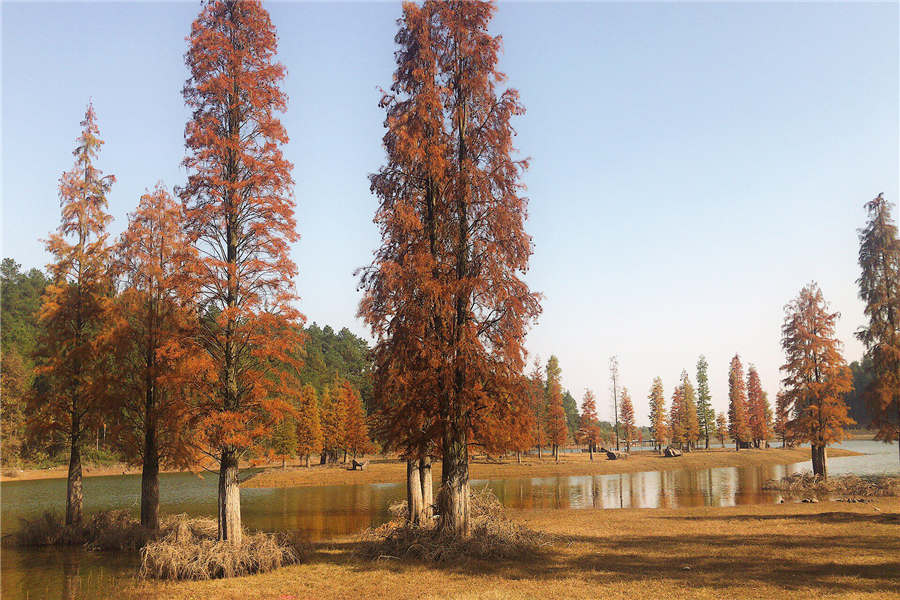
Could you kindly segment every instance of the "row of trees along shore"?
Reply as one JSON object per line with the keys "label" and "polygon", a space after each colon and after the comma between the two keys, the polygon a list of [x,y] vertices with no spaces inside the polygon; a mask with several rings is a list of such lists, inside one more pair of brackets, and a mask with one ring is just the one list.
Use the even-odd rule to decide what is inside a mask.
{"label": "row of trees along shore", "polygon": [[[489,453],[550,449],[554,458],[572,437],[594,451],[600,444],[641,439],[629,390],[619,389],[618,362],[611,361],[614,424],[598,421],[594,392],[585,391],[580,417],[571,394],[563,391],[557,357],[526,374],[525,333],[540,311],[540,297],[523,280],[533,248],[524,226],[527,206],[520,175],[529,162],[514,159],[512,119],[524,113],[518,94],[496,68],[502,40],[488,33],[494,3],[464,1],[405,3],[398,23],[396,69],[391,87],[383,92],[386,162],[370,179],[382,241],[371,263],[357,272],[363,297],[358,310],[376,340],[357,382],[331,374],[315,383],[302,375],[311,357],[294,287],[297,270],[288,249],[298,238],[294,215],[292,167],[280,150],[289,137],[277,116],[288,102],[280,87],[286,69],[276,61],[276,31],[259,1],[210,0],[192,25],[185,60],[190,74],[182,93],[192,115],[185,128],[187,182],[172,197],[161,183],[142,197],[119,241],[108,239],[107,195],[115,180],[94,166],[102,144],[93,108],[89,105],[74,154],[75,166],[60,178],[61,224],[46,242],[53,261],[38,313],[29,425],[64,438],[70,450],[66,523],[82,520],[81,450],[90,432],[108,424],[130,460],[143,464],[141,516],[143,525],[158,528],[158,473],[161,464],[188,467],[204,457],[218,463],[218,539],[241,544],[239,459],[262,453],[337,461],[340,454],[372,451],[369,427],[383,449],[397,451],[406,462],[410,520],[422,523],[437,505],[439,531],[460,536],[469,533],[469,451],[474,443]],[[844,399],[853,386],[833,331],[836,318],[812,283],[787,307],[782,332],[785,376],[773,416],[755,368],[744,369],[737,355],[730,364],[728,419],[711,408],[706,359],[699,357],[695,386],[684,371],[666,411],[663,383],[655,378],[650,393],[651,434],[660,447],[665,439],[689,451],[712,437],[735,439],[736,447],[765,444],[776,432],[787,442],[810,442],[815,472],[825,475],[825,446],[840,439],[849,420]],[[868,204],[869,223],[860,233],[860,291],[870,323],[859,332],[871,369],[866,393],[881,440],[898,439],[900,354],[897,335],[899,252],[889,205],[880,196]],[[437,502],[431,498],[431,462],[443,461]],[[4,353],[4,391],[18,383]]]}

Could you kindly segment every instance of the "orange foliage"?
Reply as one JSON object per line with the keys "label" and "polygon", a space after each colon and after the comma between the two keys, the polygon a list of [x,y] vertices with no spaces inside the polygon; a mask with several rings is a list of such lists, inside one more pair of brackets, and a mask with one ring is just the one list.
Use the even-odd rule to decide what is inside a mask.
{"label": "orange foliage", "polygon": [[286,96],[279,87],[286,69],[275,60],[277,37],[269,16],[257,0],[234,1],[210,0],[193,23],[185,59],[190,75],[182,92],[193,117],[185,126],[187,183],[180,193],[185,205],[186,227],[200,254],[190,269],[194,278],[196,302],[201,307],[200,330],[193,343],[209,363],[206,372],[214,376],[197,383],[202,390],[197,407],[201,420],[200,437],[220,464],[220,537],[240,544],[240,517],[237,487],[237,457],[266,441],[274,425],[294,410],[286,399],[296,393],[298,361],[290,350],[299,346],[301,315],[295,307],[294,279],[298,271],[289,254],[289,244],[298,241],[292,193],[291,163],[284,159],[281,148],[289,139],[276,114],[286,109]]}
{"label": "orange foliage", "polygon": [[180,205],[176,204],[160,183],[154,190],[143,195],[117,245],[116,272],[121,288],[108,314],[102,352],[108,358],[103,378],[106,412],[112,425],[111,437],[130,463],[187,469],[197,460],[196,446],[192,443],[197,416],[191,404],[190,389],[191,369],[197,365],[180,347],[196,326],[192,309],[184,304],[185,269],[194,259],[194,251],[182,231],[183,215]]}
{"label": "orange foliage", "polygon": [[768,410],[766,395],[762,388],[758,372],[752,364],[748,370],[748,425],[750,432],[750,437],[759,448],[760,443],[769,440],[771,436],[767,414]]}
{"label": "orange foliage", "polygon": [[421,6],[405,3],[396,40],[399,45],[394,83],[380,103],[387,113],[384,143],[389,162],[371,177],[371,188],[381,201],[375,217],[383,238],[372,265],[362,272],[361,287],[366,291],[359,310],[376,337],[375,353],[378,427],[392,443],[407,451],[424,452],[430,444],[440,442],[442,459],[441,528],[464,536],[468,530],[468,449],[472,436],[487,440],[499,414],[527,396],[511,393],[524,365],[524,336],[527,325],[539,311],[538,298],[522,279],[531,253],[531,241],[524,228],[526,202],[518,176],[527,163],[513,159],[511,118],[523,112],[516,92],[509,88],[498,94],[495,86],[505,78],[496,70],[501,40],[486,31],[495,7],[489,3],[425,1]]}
{"label": "orange foliage", "polygon": [[656,377],[653,381],[648,399],[650,404],[650,414],[651,430],[656,441],[657,448],[661,449],[666,440],[669,435],[666,419],[665,401],[664,388],[660,377]]}
{"label": "orange foliage", "polygon": [[318,396],[312,384],[306,384],[300,392],[297,421],[297,438],[298,442],[297,451],[298,455],[306,459],[308,464],[310,455],[321,453],[323,446],[323,437],[320,419]]}
{"label": "orange foliage", "polygon": [[742,442],[750,441],[750,432],[748,415],[746,389],[743,374],[743,368],[739,356],[735,355],[731,360],[729,374],[729,407],[728,411],[729,423],[729,432],[738,449]]}
{"label": "orange foliage", "polygon": [[586,389],[583,397],[580,414],[580,425],[578,431],[578,437],[580,442],[588,445],[591,450],[597,448],[601,441],[599,422],[596,407],[596,403],[594,394],[592,390]]}
{"label": "orange foliage", "polygon": [[[811,283],[803,287],[797,298],[785,306],[785,318],[782,328],[782,343],[786,356],[786,362],[781,368],[785,375],[783,380],[785,397],[793,408],[794,418],[787,423],[794,439],[811,444],[813,452],[813,467],[816,474],[827,475],[822,449],[845,438],[844,426],[853,424],[843,397],[852,390],[852,375],[841,354],[841,343],[835,336],[835,326],[839,313],[828,313],[828,306],[817,284]],[[815,456],[817,449],[822,452],[821,456]]]}
{"label": "orange foliage", "polygon": [[369,433],[365,410],[359,392],[346,381],[342,381],[339,388],[344,408],[345,419],[344,424],[344,449],[355,458],[360,454],[372,453],[374,449]]}
{"label": "orange foliage", "polygon": [[626,447],[626,451],[630,451],[631,442],[635,440],[636,436],[635,415],[632,401],[627,388],[623,388],[621,395],[620,415],[622,428],[623,438]]}
{"label": "orange foliage", "polygon": [[115,178],[111,175],[105,176],[93,165],[102,144],[93,107],[89,105],[81,125],[82,131],[74,151],[75,163],[73,169],[61,175],[59,186],[61,224],[46,242],[46,248],[55,261],[47,266],[51,281],[45,291],[38,317],[42,329],[36,373],[45,376],[48,387],[47,393],[31,398],[29,426],[33,431],[55,431],[64,435],[70,449],[66,523],[80,522],[82,515],[82,496],[80,450],[85,432],[98,423],[100,398],[95,380],[102,369],[97,348],[104,317],[108,310],[111,281],[108,271],[110,255],[105,228],[112,219],[107,212],[107,194]]}

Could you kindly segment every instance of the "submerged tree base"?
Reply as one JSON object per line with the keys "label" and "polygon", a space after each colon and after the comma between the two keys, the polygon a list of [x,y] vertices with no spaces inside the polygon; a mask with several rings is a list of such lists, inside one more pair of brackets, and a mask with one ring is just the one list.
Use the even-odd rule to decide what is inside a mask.
{"label": "submerged tree base", "polygon": [[65,525],[61,515],[48,512],[33,520],[22,520],[22,529],[3,540],[16,546],[61,546],[82,545],[91,550],[135,551],[142,547],[159,533],[141,527],[137,519],[126,510],[110,510],[87,516],[81,524]]}
{"label": "submerged tree base", "polygon": [[861,476],[852,475],[833,477],[826,479],[818,475],[805,473],[796,474],[777,480],[770,480],[763,484],[763,489],[780,491],[792,495],[798,495],[811,494],[824,496],[833,495],[858,496],[900,496],[900,476],[894,475],[883,475]]}
{"label": "submerged tree base", "polygon": [[65,546],[80,545],[90,550],[129,552],[140,551],[141,563],[139,576],[143,578],[188,580],[202,580],[246,575],[270,571],[286,565],[298,563],[307,552],[308,544],[299,537],[282,533],[272,534],[243,532],[243,544],[235,545],[227,541],[217,542],[217,520],[206,518],[192,518],[183,514],[163,518],[159,532],[142,528],[137,519],[125,510],[102,511],[89,517],[81,525],[64,526],[62,517],[48,512],[31,521],[24,521],[21,531],[4,538],[5,543],[20,546]]}
{"label": "submerged tree base", "polygon": [[409,524],[407,520],[407,507],[405,501],[392,506],[393,520],[379,527],[362,532],[358,555],[368,560],[404,559],[431,562],[454,562],[467,559],[517,559],[534,557],[552,543],[548,535],[528,528],[509,519],[502,505],[489,488],[470,491],[470,536],[461,537],[443,533],[437,527],[438,517],[432,518],[423,526]]}

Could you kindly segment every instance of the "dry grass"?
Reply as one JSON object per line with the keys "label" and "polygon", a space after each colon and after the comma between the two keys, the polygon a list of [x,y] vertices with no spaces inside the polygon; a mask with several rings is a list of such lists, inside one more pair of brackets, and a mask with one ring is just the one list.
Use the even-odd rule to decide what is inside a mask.
{"label": "dry grass", "polygon": [[[563,453],[558,464],[550,458],[539,460],[531,455],[520,464],[513,459],[504,462],[482,459],[470,463],[470,477],[477,480],[509,478],[566,476],[708,468],[712,467],[745,466],[805,462],[810,460],[809,448],[793,448],[747,449],[737,452],[732,448],[694,451],[675,458],[666,458],[652,451],[630,453],[628,460],[607,460],[605,456],[595,454],[594,461],[590,461],[587,453]],[[310,468],[292,467],[286,470],[275,468],[265,470],[245,482],[242,487],[252,488],[287,487],[404,482],[406,477],[405,462],[391,459],[372,460],[365,471],[351,471],[340,465],[314,466]],[[855,452],[839,449],[829,449],[829,458],[859,455]],[[440,461],[433,464],[434,481],[440,481]]]}
{"label": "dry grass", "polygon": [[862,476],[851,475],[835,477],[824,479],[819,475],[807,474],[797,474],[777,480],[771,480],[763,484],[763,489],[776,490],[792,495],[813,495],[822,497],[833,496],[860,496],[864,497],[885,496],[900,496],[900,476],[894,475],[884,475]]}
{"label": "dry grass", "polygon": [[160,539],[148,543],[141,551],[140,577],[147,579],[200,580],[234,577],[267,572],[281,567],[299,562],[305,550],[305,543],[286,534],[244,533],[241,546],[237,546],[225,541],[217,541],[217,528],[215,520],[190,518],[186,515],[178,515]]}
{"label": "dry grass", "polygon": [[46,512],[34,520],[23,520],[21,529],[3,540],[18,546],[41,546],[82,545],[92,550],[136,551],[154,536],[154,532],[144,529],[140,524],[127,510],[113,510],[100,512],[89,516],[81,524],[65,525],[62,517],[54,513]]}
{"label": "dry grass", "polygon": [[442,563],[475,560],[508,559],[523,559],[536,556],[551,543],[548,537],[509,519],[503,506],[489,488],[470,490],[471,535],[465,538],[442,534],[436,527],[436,520],[422,527],[406,523],[407,507],[405,501],[390,507],[396,518],[379,527],[365,531],[359,537],[358,556],[368,560],[395,560],[400,559]]}
{"label": "dry grass", "polygon": [[302,563],[244,579],[191,582],[136,582],[121,594],[126,599],[219,600],[379,599],[442,598],[466,599],[589,598],[691,599],[754,598],[783,600],[792,598],[867,599],[900,598],[900,499],[880,497],[867,504],[820,503],[674,509],[560,510],[513,511],[513,521],[552,537],[554,543],[538,555],[522,559],[499,559],[433,563],[399,560],[363,561],[356,554],[360,542],[349,538],[322,544]]}

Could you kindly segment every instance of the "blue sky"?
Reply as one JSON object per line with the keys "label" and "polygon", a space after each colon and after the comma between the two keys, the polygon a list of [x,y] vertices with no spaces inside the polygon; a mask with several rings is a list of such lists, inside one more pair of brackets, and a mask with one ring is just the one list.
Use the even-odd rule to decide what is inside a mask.
{"label": "blue sky", "polygon": [[[520,152],[533,160],[525,179],[530,199],[528,228],[536,245],[528,282],[545,296],[543,313],[526,346],[544,360],[552,353],[559,355],[565,384],[580,401],[585,386],[599,393],[602,416],[610,414],[607,357],[618,353],[624,382],[634,397],[639,420],[646,420],[646,397],[653,376],[661,375],[669,396],[683,367],[692,374],[699,353],[708,356],[715,408],[727,407],[727,363],[734,353],[757,365],[772,400],[778,388],[783,306],[813,279],[842,316],[838,327],[850,361],[863,352],[851,334],[864,320],[856,292],[856,229],[864,223],[863,203],[880,192],[897,202],[900,123],[898,4],[720,4],[501,3],[492,28],[505,39],[502,65],[528,112],[516,122]],[[200,3],[2,3],[2,252],[30,268],[48,262],[41,241],[58,223],[57,177],[71,166],[71,151],[88,98],[94,100],[105,145],[98,166],[118,177],[110,196],[114,234],[120,232],[143,191],[161,179],[168,187],[183,183],[183,128],[188,115],[182,102],[184,40]],[[284,87],[291,100],[283,121],[292,140],[284,152],[293,163],[301,240],[294,248],[302,310],[310,320],[367,334],[355,315],[358,296],[352,271],[368,262],[379,241],[366,177],[384,161],[378,87],[390,84],[398,3],[325,4],[272,2],[267,4],[280,36],[280,59],[289,71]]]}

